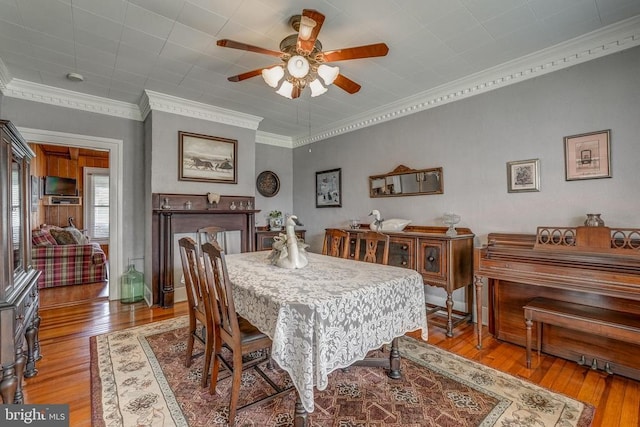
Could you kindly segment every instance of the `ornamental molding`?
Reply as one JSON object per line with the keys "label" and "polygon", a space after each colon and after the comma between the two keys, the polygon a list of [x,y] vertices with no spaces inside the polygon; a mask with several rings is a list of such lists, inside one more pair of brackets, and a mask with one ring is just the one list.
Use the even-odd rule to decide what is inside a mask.
{"label": "ornamental molding", "polygon": [[256,143],[270,145],[287,148],[293,148],[293,141],[292,137],[259,131],[256,134]]}
{"label": "ornamental molding", "polygon": [[0,92],[4,92],[8,83],[12,80],[11,76],[3,61],[2,61],[0,57]]}
{"label": "ornamental molding", "polygon": [[[550,73],[640,45],[640,16],[636,16],[557,45],[398,101],[334,123],[323,128],[316,129],[314,133],[292,137],[257,131],[256,142],[278,146],[294,148],[402,117]],[[97,113],[139,121],[143,121],[150,112],[154,110],[256,130],[263,118],[156,92],[145,90],[138,105],[12,78],[4,63],[0,60],[0,90],[5,96]]]}
{"label": "ornamental molding", "polygon": [[520,82],[631,48],[640,45],[640,15],[534,53],[418,94],[361,114],[316,130],[313,134],[292,138],[294,148],[395,119]]}
{"label": "ornamental molding", "polygon": [[252,115],[222,108],[200,102],[187,100],[185,99],[148,90],[145,90],[139,106],[143,120],[152,111],[160,111],[230,125],[255,130],[257,129],[262,117]]}
{"label": "ornamental molding", "polygon": [[13,78],[2,91],[5,96],[36,102],[76,109],[101,114],[140,121],[142,120],[138,106],[128,103],[88,94],[86,94]]}

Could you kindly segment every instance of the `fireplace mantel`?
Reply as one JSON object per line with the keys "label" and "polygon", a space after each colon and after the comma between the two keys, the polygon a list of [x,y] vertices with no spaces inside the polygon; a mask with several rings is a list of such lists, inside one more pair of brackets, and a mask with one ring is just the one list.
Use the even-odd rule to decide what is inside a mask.
{"label": "fireplace mantel", "polygon": [[177,233],[194,233],[200,228],[208,226],[218,226],[230,230],[239,230],[241,234],[241,252],[253,251],[255,215],[260,210],[247,209],[247,206],[254,207],[254,196],[221,196],[219,202],[215,204],[209,204],[206,195],[154,193],[152,197],[153,214],[152,235],[152,277],[153,301],[164,307],[172,307],[174,303],[174,293],[175,287],[173,282],[174,270],[173,236]]}

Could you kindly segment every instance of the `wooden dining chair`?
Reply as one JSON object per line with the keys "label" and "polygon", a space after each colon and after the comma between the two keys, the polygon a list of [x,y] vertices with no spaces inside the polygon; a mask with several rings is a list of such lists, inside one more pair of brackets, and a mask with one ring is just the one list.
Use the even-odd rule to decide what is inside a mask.
{"label": "wooden dining chair", "polygon": [[215,226],[200,227],[196,232],[198,245],[197,247],[199,251],[204,243],[216,241],[221,247],[223,251],[228,252],[228,247],[227,240],[226,229],[221,227]]}
{"label": "wooden dining chair", "polygon": [[350,240],[350,234],[347,230],[335,229],[326,229],[323,245],[322,254],[342,258],[349,258]]}
{"label": "wooden dining chair", "polygon": [[[214,323],[207,311],[210,304],[210,297],[204,278],[203,266],[195,241],[189,237],[179,238],[179,248],[189,308],[188,312],[189,320],[189,332],[186,351],[185,366],[190,367],[193,357],[193,351],[195,338],[204,344],[205,354],[201,386],[205,388],[213,353],[215,328]],[[201,334],[197,333],[198,322],[201,326]]]}
{"label": "wooden dining chair", "polygon": [[[211,306],[216,327],[213,366],[211,374],[210,393],[214,394],[216,387],[221,363],[231,372],[232,380],[230,399],[228,425],[233,426],[237,411],[275,398],[291,391],[293,387],[281,388],[271,381],[259,365],[263,362],[269,360],[270,366],[270,351],[272,343],[270,338],[245,319],[237,315],[234,302],[231,283],[229,279],[224,252],[217,242],[206,243],[201,247],[204,259],[206,281],[211,293],[215,294],[216,300],[212,302]],[[254,368],[258,373],[276,392],[238,408],[238,403],[243,369]],[[243,365],[243,355],[259,350],[264,350],[265,357]],[[232,364],[228,363],[222,356],[221,349],[224,344],[232,353]]]}
{"label": "wooden dining chair", "polygon": [[[358,233],[356,240],[355,255],[356,260],[387,265],[389,257],[389,248],[390,240],[389,235],[374,231],[366,231],[364,232]],[[380,244],[382,244],[382,253],[380,257],[377,255],[380,250]]]}

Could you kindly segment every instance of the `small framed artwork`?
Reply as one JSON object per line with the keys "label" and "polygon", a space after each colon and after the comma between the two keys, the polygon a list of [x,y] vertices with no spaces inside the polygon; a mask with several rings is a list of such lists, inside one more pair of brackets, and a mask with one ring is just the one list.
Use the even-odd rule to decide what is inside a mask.
{"label": "small framed artwork", "polygon": [[516,161],[507,162],[508,192],[531,192],[540,191],[540,163],[539,159],[532,159],[528,160]]}
{"label": "small framed artwork", "polygon": [[237,184],[237,140],[179,131],[179,180],[186,181],[229,183]]}
{"label": "small framed artwork", "polygon": [[583,134],[564,137],[565,159],[565,170],[566,174],[565,178],[567,181],[576,180],[602,178],[611,178],[610,137],[610,130],[605,130]]}
{"label": "small framed artwork", "polygon": [[341,207],[341,168],[328,170],[325,171],[316,172],[316,208],[329,207]]}

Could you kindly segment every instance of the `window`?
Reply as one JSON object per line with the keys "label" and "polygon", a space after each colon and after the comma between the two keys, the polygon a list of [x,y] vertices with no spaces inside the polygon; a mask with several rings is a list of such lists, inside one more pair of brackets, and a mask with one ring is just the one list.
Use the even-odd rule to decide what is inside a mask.
{"label": "window", "polygon": [[109,235],[109,168],[84,168],[84,186],[85,226],[87,235],[93,240],[101,240],[108,239]]}

